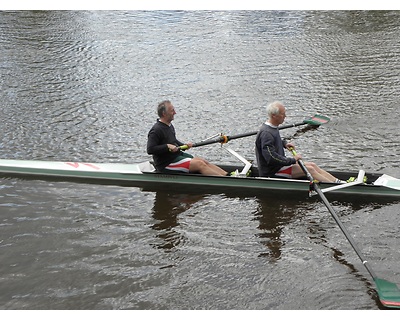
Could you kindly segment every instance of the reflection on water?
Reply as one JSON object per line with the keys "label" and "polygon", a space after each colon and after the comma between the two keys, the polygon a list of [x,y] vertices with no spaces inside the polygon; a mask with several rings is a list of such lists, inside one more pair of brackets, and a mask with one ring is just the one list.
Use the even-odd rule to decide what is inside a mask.
{"label": "reflection on water", "polygon": [[[257,229],[261,230],[254,235],[261,240],[259,242],[269,250],[258,255],[261,257],[269,257],[271,261],[279,259],[281,255],[281,249],[285,242],[281,238],[285,227],[295,219],[299,218],[297,205],[304,204],[304,199],[291,200],[287,201],[283,197],[279,200],[267,196],[253,199],[259,204],[254,214],[254,221],[258,221],[259,225]],[[190,208],[196,205],[197,203],[205,200],[207,196],[203,195],[179,193],[180,194],[159,191],[155,192],[154,204],[151,213],[156,222],[150,228],[156,231],[156,235],[160,242],[154,245],[156,248],[165,250],[165,252],[170,252],[184,243],[184,235],[180,234],[176,227],[179,226],[179,215],[189,212]],[[241,199],[235,196],[231,199]]]}
{"label": "reflection on water", "polygon": [[[274,198],[271,196],[253,198],[258,205],[255,211],[253,220],[259,222],[255,235],[266,249],[268,250],[259,254],[259,257],[268,257],[269,261],[277,261],[281,256],[281,250],[285,243],[282,237],[285,227],[299,217],[298,205],[304,207],[304,197],[300,196],[296,198],[287,200],[283,197]],[[182,245],[185,241],[184,235],[180,233],[177,229],[179,225],[180,215],[189,213],[192,207],[205,200],[208,196],[195,194],[175,193],[157,191],[155,193],[154,204],[151,213],[156,222],[151,225],[151,229],[156,230],[156,236],[160,241],[154,245],[157,249],[162,249],[168,252]],[[226,199],[241,199],[237,196],[230,196]],[[222,195],[216,195],[217,197]]]}
{"label": "reflection on water", "polygon": [[298,212],[296,205],[300,205],[301,201],[292,201],[282,198],[282,201],[277,201],[273,199],[264,198],[258,199],[258,208],[254,218],[259,222],[259,228],[261,232],[256,235],[260,238],[260,242],[269,250],[260,254],[260,256],[268,257],[270,261],[280,260],[282,247],[285,245],[282,235],[286,226],[294,219],[299,219]]}
{"label": "reflection on water", "polygon": [[167,252],[169,252],[180,244],[184,240],[183,236],[177,232],[175,227],[179,225],[179,219],[178,215],[186,211],[197,202],[203,199],[206,196],[200,195],[179,194],[163,192],[156,192],[155,195],[154,204],[151,212],[153,217],[157,222],[152,225],[151,228],[157,231],[157,238],[162,242],[154,245],[156,248],[163,249]]}

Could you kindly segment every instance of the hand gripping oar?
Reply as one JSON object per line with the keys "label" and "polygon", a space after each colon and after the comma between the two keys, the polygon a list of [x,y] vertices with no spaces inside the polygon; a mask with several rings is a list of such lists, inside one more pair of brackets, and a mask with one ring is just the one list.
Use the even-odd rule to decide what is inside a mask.
{"label": "hand gripping oar", "polygon": [[[381,303],[386,307],[396,308],[400,308],[400,291],[396,284],[390,282],[384,279],[378,278],[366,260],[363,256],[360,250],[341,221],[333,208],[330,204],[322,191],[306,167],[302,160],[299,159],[297,162],[309,180],[312,188],[319,196],[340,228],[351,245],[367,270],[373,279],[375,283],[377,288],[377,292]],[[293,149],[291,149],[292,154],[296,157],[297,152]]]}
{"label": "hand gripping oar", "polygon": [[[210,139],[193,144],[192,147],[197,147],[210,144],[217,143],[227,143],[228,141],[249,136],[256,135],[259,131],[254,131],[250,132],[241,134],[228,136],[222,135],[214,139]],[[317,127],[327,123],[331,120],[328,117],[320,115],[314,115],[312,118],[306,119],[299,123],[292,124],[281,126],[280,125],[279,130],[295,127],[307,124],[311,126]],[[185,145],[178,147],[182,150],[187,150],[189,146]]]}

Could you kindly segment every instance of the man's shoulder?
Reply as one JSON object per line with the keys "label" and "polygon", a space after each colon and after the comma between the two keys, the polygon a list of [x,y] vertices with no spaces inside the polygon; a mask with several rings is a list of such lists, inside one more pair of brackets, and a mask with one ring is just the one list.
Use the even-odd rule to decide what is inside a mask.
{"label": "man's shoulder", "polygon": [[263,133],[268,133],[273,134],[279,132],[278,128],[271,126],[265,123],[263,123],[262,126],[261,126],[259,131]]}
{"label": "man's shoulder", "polygon": [[158,120],[153,124],[152,129],[164,129],[169,127],[169,126],[162,122]]}

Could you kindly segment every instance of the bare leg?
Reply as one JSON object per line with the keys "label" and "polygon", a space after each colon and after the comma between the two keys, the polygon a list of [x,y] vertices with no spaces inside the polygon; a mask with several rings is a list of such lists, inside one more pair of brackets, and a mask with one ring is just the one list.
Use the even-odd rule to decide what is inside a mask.
{"label": "bare leg", "polygon": [[[318,167],[315,163],[311,162],[307,162],[303,163],[305,164],[310,173],[313,177],[315,179],[321,182],[335,182],[337,178],[333,176],[326,171]],[[293,178],[298,178],[305,175],[301,168],[298,164],[294,164],[296,165],[293,165],[292,174]]]}
{"label": "bare leg", "polygon": [[196,157],[191,160],[189,170],[191,172],[200,172],[201,174],[208,175],[212,175],[223,176],[227,175],[227,172],[215,165],[210,163],[202,158]]}

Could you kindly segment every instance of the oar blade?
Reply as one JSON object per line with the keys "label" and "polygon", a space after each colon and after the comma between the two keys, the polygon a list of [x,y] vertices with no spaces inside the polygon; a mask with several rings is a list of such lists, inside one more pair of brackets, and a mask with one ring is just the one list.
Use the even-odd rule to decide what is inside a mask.
{"label": "oar blade", "polygon": [[374,280],[377,287],[377,290],[380,301],[381,302],[383,306],[391,308],[400,308],[400,291],[396,284],[393,283],[383,279],[377,278],[374,279]]}
{"label": "oar blade", "polygon": [[304,123],[306,123],[313,126],[319,126],[328,123],[330,120],[330,118],[322,115],[314,115],[314,116],[308,119],[304,120]]}

